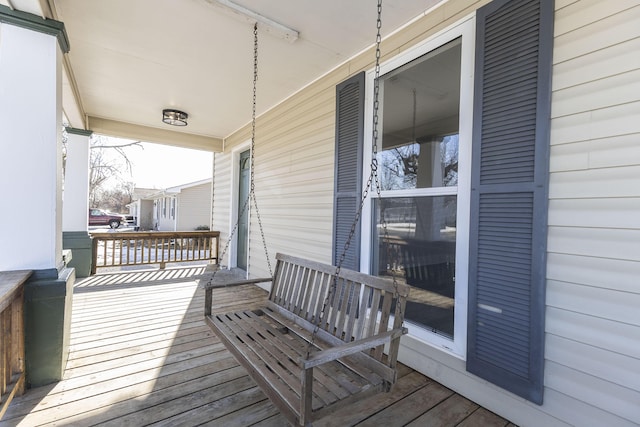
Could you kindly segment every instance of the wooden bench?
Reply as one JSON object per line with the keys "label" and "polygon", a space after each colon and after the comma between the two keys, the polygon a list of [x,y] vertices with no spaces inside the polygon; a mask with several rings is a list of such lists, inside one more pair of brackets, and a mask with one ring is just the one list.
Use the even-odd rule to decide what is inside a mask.
{"label": "wooden bench", "polygon": [[[408,331],[402,326],[404,309],[410,288],[404,284],[397,284],[397,298],[393,298],[396,290],[389,280],[341,268],[336,280],[336,267],[278,253],[274,277],[222,284],[212,283],[205,285],[205,318],[207,323],[292,425],[308,425],[340,406],[379,391],[388,391],[397,379],[397,356],[400,337]],[[212,313],[212,292],[215,287],[272,281],[269,298],[261,309],[221,314]],[[382,351],[387,343],[387,355]],[[326,300],[331,288],[331,297]]]}

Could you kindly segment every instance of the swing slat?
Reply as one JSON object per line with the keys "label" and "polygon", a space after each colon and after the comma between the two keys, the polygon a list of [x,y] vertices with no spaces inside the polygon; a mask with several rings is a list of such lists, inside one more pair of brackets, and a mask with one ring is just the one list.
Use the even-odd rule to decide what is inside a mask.
{"label": "swing slat", "polygon": [[[211,313],[212,293],[214,288],[227,285],[209,284],[205,286],[206,296],[205,318],[207,323],[287,419],[294,425],[309,425],[332,410],[378,391],[388,391],[397,378],[396,363],[400,337],[407,332],[402,323],[405,302],[410,288],[403,284],[394,284],[384,279],[342,268],[338,276],[338,286],[332,290],[335,267],[278,253],[274,279],[257,279],[248,282],[273,281],[268,301],[258,310],[219,314]],[[325,317],[317,326],[326,299]],[[386,356],[381,351],[385,344],[390,350]],[[388,326],[391,316],[394,320],[392,328]],[[336,293],[327,300],[327,292]],[[314,344],[307,358],[310,343]]]}

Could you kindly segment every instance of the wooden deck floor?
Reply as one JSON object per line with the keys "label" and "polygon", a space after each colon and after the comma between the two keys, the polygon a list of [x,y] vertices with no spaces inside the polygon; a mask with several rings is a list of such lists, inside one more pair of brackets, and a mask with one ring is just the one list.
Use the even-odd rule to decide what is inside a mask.
{"label": "wooden deck floor", "polygon": [[[286,426],[286,421],[203,322],[204,295],[195,280],[203,271],[202,266],[158,271],[99,274],[78,283],[74,292],[70,356],[63,380],[53,385],[28,390],[24,396],[15,399],[0,426],[134,426],[153,425],[176,426]],[[400,379],[391,392],[380,394],[338,411],[315,425],[327,426],[513,426],[512,424],[424,376],[403,366]],[[221,308],[260,302],[267,295],[257,287],[247,286],[231,290],[217,289],[213,299]]]}

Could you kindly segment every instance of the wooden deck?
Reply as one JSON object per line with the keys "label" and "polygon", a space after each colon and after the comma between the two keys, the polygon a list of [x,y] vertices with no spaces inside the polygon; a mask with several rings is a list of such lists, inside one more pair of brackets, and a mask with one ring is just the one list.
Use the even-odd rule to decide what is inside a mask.
{"label": "wooden deck", "polygon": [[[79,282],[74,291],[70,356],[63,380],[53,385],[32,389],[13,401],[0,426],[134,426],[154,425],[177,426],[286,426],[285,420],[205,324],[203,320],[204,293],[195,280],[205,271],[201,266],[157,271],[100,274]],[[391,392],[380,394],[338,411],[314,425],[347,426],[508,426],[512,424],[417,372],[402,365],[399,381]],[[248,302],[258,304],[267,294],[253,285],[237,288],[215,290],[214,301],[219,307],[231,310]]]}

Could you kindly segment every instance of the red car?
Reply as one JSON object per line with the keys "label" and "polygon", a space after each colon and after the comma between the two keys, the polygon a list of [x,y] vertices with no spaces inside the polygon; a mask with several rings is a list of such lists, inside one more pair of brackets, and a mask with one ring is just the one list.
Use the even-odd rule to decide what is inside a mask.
{"label": "red car", "polygon": [[118,228],[121,224],[125,224],[128,222],[124,216],[113,214],[111,214],[99,209],[89,209],[89,226],[102,225],[109,225],[113,229]]}

